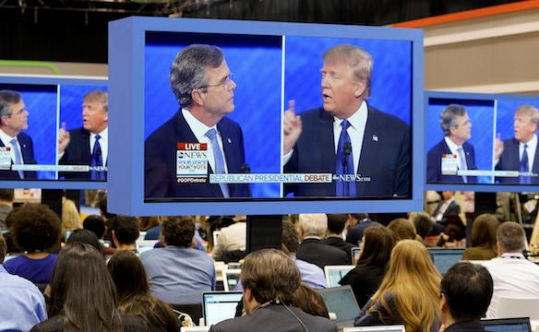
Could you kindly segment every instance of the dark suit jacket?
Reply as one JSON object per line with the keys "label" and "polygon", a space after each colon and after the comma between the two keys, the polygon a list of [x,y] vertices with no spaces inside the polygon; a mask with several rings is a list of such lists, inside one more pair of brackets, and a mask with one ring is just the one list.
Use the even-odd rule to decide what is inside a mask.
{"label": "dark suit jacket", "polygon": [[348,263],[346,264],[350,265],[353,264],[353,259],[351,251],[352,248],[357,247],[350,243],[345,242],[342,238],[334,236],[330,236],[322,240],[322,243],[341,250],[345,252],[348,256]]}
{"label": "dark suit jacket", "polygon": [[[448,224],[447,220],[447,216],[454,215],[452,216],[457,216],[460,214],[460,210],[461,210],[460,206],[454,199],[449,205],[443,214],[442,220],[439,222],[444,225],[444,226]],[[443,199],[438,205],[434,212],[432,216],[435,217],[444,203]]]}
{"label": "dark suit jacket", "polygon": [[[504,140],[504,149],[495,168],[497,170],[520,171],[519,143],[520,142],[513,138],[512,139]],[[504,184],[519,184],[521,180],[517,177],[500,177],[495,179]],[[534,162],[532,166],[532,173],[539,174],[539,145],[535,152]],[[539,176],[531,176],[531,184],[539,185]]]}
{"label": "dark suit jacket", "polygon": [[[90,132],[81,127],[81,128],[74,129],[69,131],[70,135],[70,141],[62,157],[59,162],[60,165],[84,165],[89,166],[91,163],[92,152],[90,150]],[[87,180],[91,179],[91,172],[60,172],[59,177],[71,180]],[[105,180],[107,175],[105,171]]]}
{"label": "dark suit jacket", "polygon": [[318,266],[322,269],[327,265],[349,265],[348,260],[348,256],[345,252],[341,250],[323,243],[320,239],[308,238],[303,240],[296,253],[296,258]]}
{"label": "dark suit jacket", "polygon": [[487,331],[483,326],[479,320],[475,320],[471,321],[468,321],[456,322],[451,325],[444,330],[447,332],[483,332]]}
{"label": "dark suit jacket", "polygon": [[290,307],[286,308],[282,305],[269,305],[269,306],[257,309],[253,313],[243,316],[223,321],[210,327],[210,332],[250,332],[254,331],[261,332],[271,332],[275,331],[284,332],[290,332],[305,331],[301,324],[304,324],[308,331],[325,332],[337,332],[337,326],[328,319],[323,317],[310,315],[295,307]]}
{"label": "dark suit jacket", "polygon": [[[180,109],[176,114],[148,137],[145,143],[145,198],[210,197],[223,197],[219,184],[209,184],[209,177],[207,183],[177,183],[176,163],[177,143],[182,142],[192,143],[198,141],[182,114]],[[242,130],[238,124],[232,120],[225,117],[216,125],[223,139],[223,149],[227,165],[228,173],[241,173],[242,166],[245,162],[245,156]],[[244,184],[228,184],[230,197],[246,197],[250,196],[249,186]],[[214,172],[208,167],[209,173]]]}
{"label": "dark suit jacket", "polygon": [[[28,135],[21,132],[17,137],[19,143],[24,164],[37,164],[34,155],[33,142],[32,138]],[[4,170],[0,170],[0,178],[5,179],[20,179],[19,171]],[[25,179],[37,179],[37,172],[33,171],[25,171],[24,174]],[[0,139],[0,146],[5,147],[4,143]]]}
{"label": "dark suit jacket", "polygon": [[[410,129],[408,125],[399,119],[368,106],[368,115],[357,173],[363,177],[370,177],[370,182],[356,182],[357,196],[362,197],[386,197],[395,195],[404,196],[410,195],[411,154]],[[285,166],[285,173],[328,173],[335,174],[336,169],[335,164],[336,154],[335,149],[333,127],[334,117],[321,108],[301,113],[303,130],[295,146],[290,160]],[[335,196],[336,190],[335,182],[330,183],[285,185],[286,193],[293,193],[295,197],[308,196]]]}
{"label": "dark suit jacket", "polygon": [[[443,138],[442,141],[429,150],[427,157],[427,183],[464,183],[462,176],[452,175],[442,175],[441,168],[442,154],[450,154],[452,153],[449,147]],[[466,142],[463,146],[467,166],[468,170],[476,170],[477,168],[475,161],[475,151],[473,146]],[[477,177],[467,176],[468,183],[477,183]]]}

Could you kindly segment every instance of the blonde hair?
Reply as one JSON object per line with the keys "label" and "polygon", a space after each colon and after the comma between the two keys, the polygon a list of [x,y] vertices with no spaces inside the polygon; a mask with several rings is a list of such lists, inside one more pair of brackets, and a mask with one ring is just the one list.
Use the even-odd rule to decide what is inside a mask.
{"label": "blonde hair", "polygon": [[79,213],[75,204],[72,200],[66,199],[62,201],[62,215],[61,219],[62,223],[62,229],[61,231],[63,236],[65,237],[65,231],[68,229],[78,229],[82,228],[82,225]]}
{"label": "blonde hair", "polygon": [[[397,314],[408,332],[424,332],[429,331],[431,326],[436,322],[440,322],[441,313],[439,308],[441,276],[435,267],[424,245],[414,240],[402,240],[397,243],[392,252],[389,267],[380,287],[373,297],[372,304],[368,311],[375,312],[374,305],[380,302],[390,317],[383,317],[383,313],[379,313],[383,321],[385,318],[394,319]],[[397,309],[397,313],[392,312],[386,299],[390,293],[393,297]]]}

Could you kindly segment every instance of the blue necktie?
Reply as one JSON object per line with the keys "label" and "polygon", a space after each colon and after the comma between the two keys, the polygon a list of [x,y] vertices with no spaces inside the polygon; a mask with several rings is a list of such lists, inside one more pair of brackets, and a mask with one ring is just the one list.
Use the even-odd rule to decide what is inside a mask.
{"label": "blue necktie", "polygon": [[[15,138],[10,141],[14,150],[15,158],[15,164],[18,165],[23,165],[21,153],[17,143],[17,139]],[[20,170],[19,169],[18,173],[21,179],[24,179],[24,172]]]}
{"label": "blue necktie", "polygon": [[[457,151],[459,155],[460,162],[459,169],[462,170],[467,170],[466,163],[466,161],[463,149],[462,147],[458,147]],[[462,175],[464,176],[462,176],[464,183],[467,183],[467,176]]]}
{"label": "blue necktie", "polygon": [[[341,124],[342,130],[339,139],[336,157],[336,175],[355,175],[354,168],[352,146],[350,137],[347,131],[351,124],[345,118]],[[350,182],[337,180],[336,185],[336,196],[356,196],[356,185],[355,181]]]}
{"label": "blue necktie", "polygon": [[100,136],[101,135],[96,135],[95,138],[95,142],[93,148],[91,162],[91,166],[93,167],[91,171],[91,179],[94,180],[105,180],[104,171],[99,171],[93,168],[96,167],[102,167],[103,165],[102,156],[102,152],[101,147],[99,142]]}
{"label": "blue necktie", "polygon": [[[218,142],[216,134],[217,134],[216,130],[213,128],[206,133],[206,136],[210,139],[213,151],[215,161],[215,165],[214,174],[225,174],[224,159],[223,155]],[[224,197],[226,198],[230,197],[229,194],[228,185],[225,183],[219,183]]]}
{"label": "blue necktie", "polygon": [[[529,163],[527,149],[527,144],[524,144],[524,148],[520,163],[520,172],[523,173],[529,173]],[[529,175],[520,175],[520,180],[518,181],[522,184],[529,184],[531,183]]]}

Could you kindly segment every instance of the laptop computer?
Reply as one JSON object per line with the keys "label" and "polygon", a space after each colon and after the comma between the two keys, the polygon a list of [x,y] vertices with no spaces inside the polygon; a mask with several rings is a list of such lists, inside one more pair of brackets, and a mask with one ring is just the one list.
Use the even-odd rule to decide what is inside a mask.
{"label": "laptop computer", "polygon": [[344,328],[343,332],[406,332],[405,327],[402,325],[393,325],[389,326],[370,326],[360,327]]}
{"label": "laptop computer", "polygon": [[359,259],[360,249],[362,248],[358,247],[353,247],[349,250],[351,250],[352,263],[356,264],[354,263]]}
{"label": "laptop computer", "polygon": [[205,326],[210,326],[227,319],[234,318],[236,312],[236,308],[239,302],[242,300],[243,292],[204,292],[202,304],[204,323]]}
{"label": "laptop computer", "polygon": [[353,327],[354,319],[359,313],[360,309],[358,305],[352,289],[349,285],[329,288],[317,290],[322,296],[328,310],[330,316],[335,315],[335,322],[340,331],[346,327]]}
{"label": "laptop computer", "polygon": [[442,275],[446,273],[453,265],[461,261],[463,252],[464,252],[464,248],[428,248],[429,253],[433,260],[434,264],[438,270]]}
{"label": "laptop computer", "polygon": [[328,287],[336,287],[340,286],[339,281],[351,270],[356,266],[353,265],[328,265],[324,267],[324,269],[326,281]]}
{"label": "laptop computer", "polygon": [[228,292],[229,291],[235,291],[237,286],[240,282],[240,278],[241,270],[239,269],[228,269],[223,271],[223,280],[224,290]]}
{"label": "laptop computer", "polygon": [[492,319],[487,319],[481,320],[481,322],[486,331],[491,332],[532,332],[531,328],[530,319],[526,317],[527,318],[514,318]]}
{"label": "laptop computer", "polygon": [[154,249],[155,244],[160,241],[156,240],[139,240],[135,243],[137,244],[137,249],[139,254],[149,250]]}

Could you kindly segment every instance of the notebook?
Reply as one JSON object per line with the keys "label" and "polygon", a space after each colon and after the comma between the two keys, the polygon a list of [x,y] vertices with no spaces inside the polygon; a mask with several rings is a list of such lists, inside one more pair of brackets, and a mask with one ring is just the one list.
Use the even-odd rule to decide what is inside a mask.
{"label": "notebook", "polygon": [[224,290],[228,292],[229,291],[235,291],[240,281],[240,277],[241,271],[240,269],[228,269],[223,271],[223,278]]}
{"label": "notebook", "polygon": [[234,318],[236,312],[236,308],[238,304],[242,299],[243,292],[203,292],[203,305],[202,307],[205,326],[210,326],[227,319]]}
{"label": "notebook", "polygon": [[389,326],[376,326],[344,328],[343,332],[396,332],[406,332],[405,327],[402,325],[393,325]]}
{"label": "notebook", "polygon": [[446,273],[453,265],[457,263],[462,259],[462,255],[464,251],[464,248],[428,248],[429,253],[433,260],[434,264],[438,270],[442,275]]}
{"label": "notebook", "polygon": [[355,317],[359,314],[360,309],[358,305],[352,289],[349,285],[329,288],[319,290],[319,292],[323,298],[329,313],[335,315],[335,322],[340,331],[345,327],[352,327],[354,322]]}
{"label": "notebook", "polygon": [[340,286],[339,281],[351,270],[356,266],[353,265],[328,265],[324,267],[324,269],[326,281],[328,287],[336,287]]}
{"label": "notebook", "polygon": [[481,320],[481,322],[486,331],[493,332],[531,332],[531,326],[529,318],[504,318],[502,319],[489,319]]}

